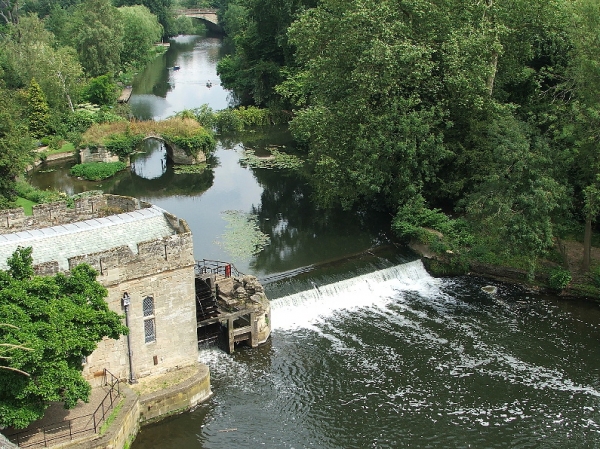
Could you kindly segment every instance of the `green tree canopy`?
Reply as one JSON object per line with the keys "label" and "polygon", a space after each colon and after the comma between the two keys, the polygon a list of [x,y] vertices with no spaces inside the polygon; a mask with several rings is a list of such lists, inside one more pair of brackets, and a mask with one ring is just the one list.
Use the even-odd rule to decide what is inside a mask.
{"label": "green tree canopy", "polygon": [[220,19],[235,45],[235,53],[223,59],[218,66],[218,72],[225,87],[232,89],[242,104],[268,105],[273,106],[282,100],[275,92],[273,88],[284,80],[283,67],[294,65],[294,47],[288,42],[287,29],[300,12],[317,4],[316,0],[235,0],[229,2]]}
{"label": "green tree canopy", "polygon": [[69,29],[70,45],[76,50],[86,75],[94,77],[109,73],[117,73],[120,67],[120,58],[123,46],[123,23],[119,10],[112,5],[110,0],[86,0],[75,8],[72,19],[68,25]]}
{"label": "green tree canopy", "polygon": [[44,94],[38,83],[32,78],[27,94],[27,98],[29,125],[29,129],[33,137],[38,138],[44,137],[48,133],[49,113],[49,108]]}
{"label": "green tree canopy", "polygon": [[154,43],[159,42],[163,34],[163,28],[159,23],[156,16],[152,14],[148,8],[140,5],[128,6],[119,8],[124,23],[123,49],[121,55],[121,63],[136,66],[140,66],[147,63],[154,54],[152,51]]}
{"label": "green tree canopy", "polygon": [[27,121],[24,108],[20,107],[13,93],[0,87],[0,209],[12,207],[15,199],[15,186],[16,178],[24,172],[25,168],[33,159],[33,142],[28,132]]}
{"label": "green tree canopy", "polygon": [[60,273],[53,276],[37,276],[33,274],[31,248],[19,248],[8,261],[9,270],[0,272],[0,323],[6,324],[0,328],[0,339],[3,343],[24,346],[29,350],[12,350],[8,359],[0,359],[0,365],[13,369],[0,369],[0,425],[22,427],[42,417],[50,402],[63,400],[66,408],[73,408],[79,400],[87,401],[91,388],[82,375],[82,358],[91,354],[103,337],[117,338],[128,331],[116,313],[109,310],[105,298],[108,292],[96,279],[97,274],[89,265],[83,264],[76,267],[68,275]]}
{"label": "green tree canopy", "polygon": [[126,6],[142,5],[148,8],[152,14],[156,16],[163,29],[164,36],[167,37],[173,35],[173,18],[171,9],[173,5],[173,0],[115,0],[114,3],[117,7]]}
{"label": "green tree canopy", "polygon": [[62,110],[73,109],[73,104],[77,101],[81,85],[83,73],[82,68],[78,61],[75,51],[69,47],[57,47],[53,34],[45,29],[43,23],[34,15],[28,15],[21,18],[18,24],[10,28],[6,37],[2,39],[4,46],[4,63],[5,71],[4,78],[8,87],[15,89],[28,87],[32,79],[36,79],[43,91],[51,108]]}

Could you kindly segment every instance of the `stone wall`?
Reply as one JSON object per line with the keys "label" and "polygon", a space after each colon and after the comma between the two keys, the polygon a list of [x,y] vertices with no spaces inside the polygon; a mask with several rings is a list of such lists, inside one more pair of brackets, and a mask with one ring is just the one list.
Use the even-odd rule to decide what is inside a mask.
{"label": "stone wall", "polygon": [[[183,381],[167,387],[159,391],[140,396],[123,384],[120,388],[124,398],[120,411],[115,419],[101,435],[96,435],[60,445],[61,449],[120,449],[135,438],[141,424],[153,422],[170,415],[188,410],[205,401],[211,396],[210,381],[210,374],[207,366],[198,363],[198,369],[195,375]],[[6,449],[12,449],[11,445]],[[0,449],[2,448],[0,439]]]}
{"label": "stone wall", "polygon": [[[164,142],[168,156],[175,164],[188,165],[198,164],[206,161],[206,155],[202,150],[198,150],[196,154],[190,155],[184,150],[172,142],[165,138],[156,134],[148,134],[144,139],[155,139]],[[114,162],[119,161],[119,157],[115,155],[102,146],[94,149],[87,148],[81,149],[79,155],[80,155],[81,163],[102,162]],[[125,162],[130,163],[129,159]]]}
{"label": "stone wall", "polygon": [[[122,305],[123,294],[127,292],[130,298],[129,315],[130,340],[132,348],[133,373],[135,378],[163,372],[195,363],[198,355],[197,347],[193,245],[190,232],[140,244],[136,255],[127,245],[105,252],[80,256],[69,260],[70,268],[86,261],[98,271],[98,281],[108,288],[107,301],[111,309],[124,316],[125,311]],[[83,374],[93,385],[100,381],[99,374],[104,367],[120,379],[126,379],[130,376],[126,336],[117,341],[105,339],[88,359]],[[145,344],[143,302],[146,297],[154,298],[154,314],[156,341]]]}
{"label": "stone wall", "polygon": [[198,372],[193,376],[180,383],[165,388],[150,394],[142,396],[141,400],[140,415],[140,424],[145,424],[156,421],[170,415],[190,409],[207,400],[212,394],[210,384],[210,377],[209,368],[204,365],[199,365]]}
{"label": "stone wall", "polygon": [[6,234],[77,222],[108,215],[136,210],[149,207],[152,205],[133,198],[114,195],[99,194],[77,199],[73,208],[68,208],[65,202],[59,202],[35,205],[32,216],[26,216],[22,208],[11,209],[0,211],[0,234]]}
{"label": "stone wall", "polygon": [[81,163],[102,162],[108,163],[109,162],[118,162],[119,160],[118,155],[115,155],[103,147],[99,147],[91,149],[88,147],[81,149],[79,153],[81,162]]}

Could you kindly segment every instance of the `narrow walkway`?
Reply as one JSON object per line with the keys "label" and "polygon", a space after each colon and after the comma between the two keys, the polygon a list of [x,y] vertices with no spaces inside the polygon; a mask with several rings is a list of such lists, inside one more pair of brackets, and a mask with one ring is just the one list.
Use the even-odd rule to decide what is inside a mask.
{"label": "narrow walkway", "polygon": [[[22,448],[35,447],[48,447],[71,440],[94,434],[94,419],[93,414],[100,405],[109,390],[109,386],[93,388],[88,403],[80,402],[74,409],[66,410],[62,402],[52,403],[42,419],[33,423],[25,429],[16,429],[8,428],[3,430],[4,435]],[[100,412],[96,418],[102,417],[102,412]]]}

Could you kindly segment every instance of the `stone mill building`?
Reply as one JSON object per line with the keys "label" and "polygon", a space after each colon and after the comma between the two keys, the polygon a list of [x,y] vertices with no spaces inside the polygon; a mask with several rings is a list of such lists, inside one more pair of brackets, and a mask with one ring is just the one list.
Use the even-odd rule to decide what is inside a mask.
{"label": "stone mill building", "polygon": [[[210,325],[221,323],[231,328],[228,334],[240,341],[247,328],[253,346],[265,341],[269,335],[269,307],[265,297],[253,295],[252,316],[239,307],[228,315],[218,308],[216,298],[210,316],[205,316],[200,312],[197,291],[199,283],[214,290],[221,281],[215,271],[200,270],[194,258],[192,235],[186,222],[158,207],[133,198],[110,195],[96,195],[78,199],[72,209],[61,203],[34,206],[34,216],[26,216],[21,208],[0,212],[0,269],[7,269],[6,261],[18,246],[34,248],[32,255],[35,269],[38,274],[53,274],[60,271],[67,271],[81,263],[89,263],[98,273],[97,280],[108,289],[107,301],[111,310],[125,316],[131,334],[118,340],[105,339],[84,362],[84,375],[94,386],[102,382],[103,370],[107,369],[118,378],[130,381],[153,374],[159,374],[194,364],[198,362],[198,329],[203,319],[210,318]],[[234,330],[232,324],[246,315],[255,321],[235,325],[238,329]],[[220,298],[230,303],[237,298]]]}

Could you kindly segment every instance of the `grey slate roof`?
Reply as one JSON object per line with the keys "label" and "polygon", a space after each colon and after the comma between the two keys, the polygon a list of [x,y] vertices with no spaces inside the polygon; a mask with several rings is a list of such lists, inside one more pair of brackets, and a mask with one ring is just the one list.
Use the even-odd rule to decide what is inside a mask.
{"label": "grey slate roof", "polygon": [[68,270],[68,258],[103,251],[119,246],[128,245],[134,253],[137,253],[137,244],[142,242],[170,236],[176,233],[164,215],[165,211],[157,206],[147,208],[112,216],[34,230],[17,232],[12,234],[0,235],[0,269],[4,270],[8,268],[6,261],[19,246],[33,248],[32,258],[35,264],[53,261],[57,261],[61,270]]}

